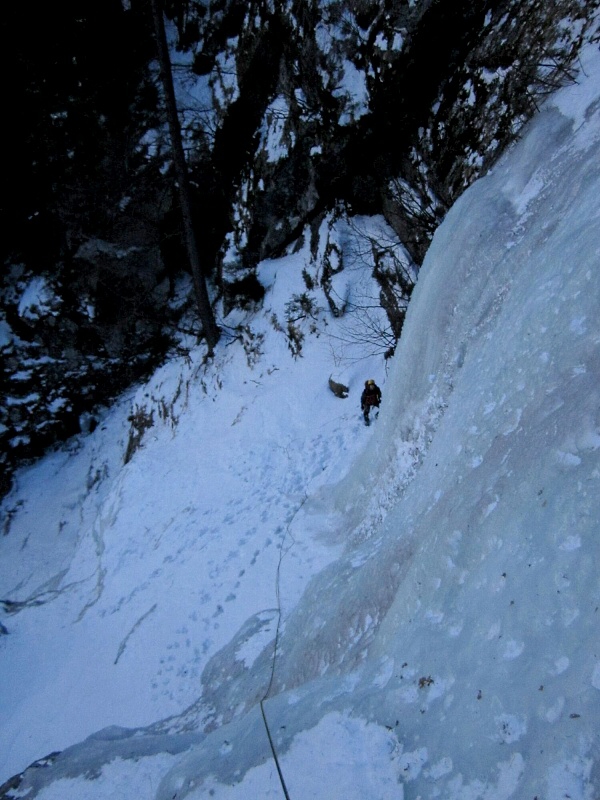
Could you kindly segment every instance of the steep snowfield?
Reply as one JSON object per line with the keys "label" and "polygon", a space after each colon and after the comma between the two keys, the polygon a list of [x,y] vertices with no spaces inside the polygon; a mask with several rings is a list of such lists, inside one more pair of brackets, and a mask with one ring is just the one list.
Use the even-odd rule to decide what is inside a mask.
{"label": "steep snowfield", "polygon": [[[305,292],[300,272],[309,262],[307,250],[261,266],[267,294],[262,315],[226,320],[247,325],[246,344],[224,340],[213,365],[202,365],[202,351],[166,366],[150,382],[110,411],[94,435],[24,472],[4,507],[8,532],[1,540],[0,591],[8,635],[1,636],[1,781],[53,750],[66,750],[26,773],[2,796],[70,800],[129,798],[241,800],[284,796],[261,711],[261,700],[290,798],[393,798],[595,800],[600,794],[600,358],[600,54],[593,48],[586,52],[580,82],[555,94],[511,152],[457,202],[436,234],[418,283],[388,376],[379,356],[339,365],[343,323],[322,307],[298,323],[305,334],[302,358],[292,359],[278,328],[291,295]],[[366,377],[376,377],[385,394],[379,417],[369,429],[360,422],[357,396]],[[138,448],[124,466],[132,415],[154,417]],[[344,287],[357,297],[369,291],[367,264]],[[331,373],[351,387],[349,400],[335,398],[326,386]]]}

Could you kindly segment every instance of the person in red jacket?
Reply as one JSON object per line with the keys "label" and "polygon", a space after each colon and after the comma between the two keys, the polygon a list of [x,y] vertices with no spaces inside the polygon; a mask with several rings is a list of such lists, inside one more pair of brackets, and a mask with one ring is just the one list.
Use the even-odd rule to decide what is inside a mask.
{"label": "person in red jacket", "polygon": [[366,426],[370,424],[369,415],[370,410],[373,406],[379,408],[381,400],[381,389],[376,385],[374,380],[370,379],[365,382],[365,386],[361,396],[361,407]]}

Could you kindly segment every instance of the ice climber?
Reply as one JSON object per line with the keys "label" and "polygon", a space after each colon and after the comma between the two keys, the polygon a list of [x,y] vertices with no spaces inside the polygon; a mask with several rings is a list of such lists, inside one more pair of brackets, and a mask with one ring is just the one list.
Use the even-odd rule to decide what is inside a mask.
{"label": "ice climber", "polygon": [[365,382],[365,387],[361,396],[361,407],[366,426],[370,424],[369,415],[372,406],[379,408],[381,400],[381,390],[376,384],[374,380],[370,379]]}

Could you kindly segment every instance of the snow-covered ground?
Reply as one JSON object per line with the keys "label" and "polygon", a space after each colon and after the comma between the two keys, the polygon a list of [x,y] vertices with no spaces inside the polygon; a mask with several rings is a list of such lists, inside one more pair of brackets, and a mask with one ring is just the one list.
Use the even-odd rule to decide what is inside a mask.
{"label": "snow-covered ground", "polygon": [[[332,316],[323,294],[308,291],[302,272],[316,269],[308,248],[259,268],[267,293],[261,311],[231,314],[213,362],[204,364],[202,347],[172,361],[105,413],[96,431],[19,473],[16,488],[3,502],[4,532],[0,543],[0,671],[0,783],[53,751],[63,750],[5,787],[2,797],[78,800],[149,798],[307,798],[356,800],[393,798],[595,800],[600,794],[600,369],[600,54],[592,47],[584,55],[580,81],[553,96],[516,146],[457,202],[434,238],[409,309],[402,340],[391,362],[354,345],[358,315]],[[340,293],[359,306],[373,290],[369,264],[349,259],[353,266],[336,277]],[[380,417],[367,429],[360,418],[359,399],[364,379],[373,377],[384,390]],[[302,354],[294,359],[283,332],[295,295]],[[336,398],[328,387],[329,375],[351,387],[348,399]],[[347,255],[356,234],[341,225],[334,232]],[[371,234],[384,223],[365,219],[356,222]],[[280,776],[270,746],[265,719],[279,760]]]}

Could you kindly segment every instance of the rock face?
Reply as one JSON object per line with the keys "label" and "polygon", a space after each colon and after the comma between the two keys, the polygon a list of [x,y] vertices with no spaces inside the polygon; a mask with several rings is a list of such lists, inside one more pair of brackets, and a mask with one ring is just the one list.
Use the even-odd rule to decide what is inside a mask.
{"label": "rock face", "polygon": [[89,427],[89,415],[98,403],[105,403],[149,370],[166,349],[165,325],[176,318],[170,307],[170,284],[158,243],[157,227],[155,223],[143,229],[124,226],[121,234],[108,240],[90,238],[73,254],[70,264],[63,264],[51,274],[35,275],[22,265],[14,265],[5,276],[2,295],[4,312],[2,346],[4,379],[0,410],[4,475],[0,481],[0,493],[8,487],[12,467],[25,460],[37,457],[49,446]]}
{"label": "rock face", "polygon": [[[415,276],[437,226],[458,195],[491,165],[535,109],[537,98],[565,79],[582,43],[590,37],[595,3],[506,0],[487,9],[465,0],[456,3],[355,1],[216,0],[200,4],[170,3],[171,42],[202,264],[211,276],[221,317],[237,304],[261,301],[254,270],[260,260],[281,255],[304,235],[312,238],[316,259],[323,257],[323,289],[344,264],[318,242],[331,215],[382,214],[409,254],[411,263],[400,265],[378,252],[376,272],[390,323],[389,353],[399,337]],[[6,193],[15,200],[2,211],[3,229],[10,231],[3,253],[6,266],[0,284],[0,345],[4,359],[4,389],[0,395],[1,494],[8,488],[13,467],[81,429],[79,418],[116,395],[165,355],[189,306],[185,255],[153,64],[154,48],[144,10],[92,2],[75,20],[68,9],[45,10],[25,24],[24,11],[11,7],[7,23],[14,33],[10,55],[17,64],[39,61],[39,69],[16,71],[14,95],[31,97],[27,118],[14,124],[11,150],[19,166]],[[97,45],[99,31],[109,30],[113,48],[109,65]],[[200,332],[193,318],[183,327]],[[340,312],[331,293],[332,313]]]}

